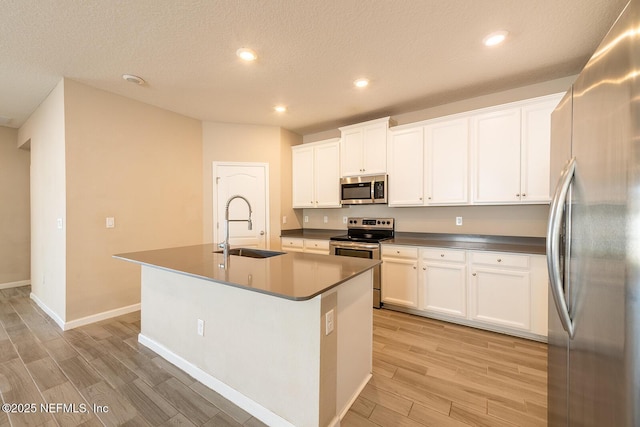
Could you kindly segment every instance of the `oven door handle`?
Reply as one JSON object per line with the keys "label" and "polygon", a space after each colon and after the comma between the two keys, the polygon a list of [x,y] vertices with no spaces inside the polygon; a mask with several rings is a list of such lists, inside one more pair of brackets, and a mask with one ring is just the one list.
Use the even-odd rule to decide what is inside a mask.
{"label": "oven door handle", "polygon": [[370,249],[372,250],[379,249],[379,244],[359,243],[352,242],[330,241],[330,246],[332,247],[352,249],[364,249],[362,250]]}

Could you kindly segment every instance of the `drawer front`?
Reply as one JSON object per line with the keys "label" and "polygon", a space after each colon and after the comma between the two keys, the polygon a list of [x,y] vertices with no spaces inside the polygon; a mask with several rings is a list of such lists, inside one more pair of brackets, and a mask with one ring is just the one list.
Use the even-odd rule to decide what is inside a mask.
{"label": "drawer front", "polygon": [[304,248],[307,249],[320,250],[324,250],[328,251],[329,249],[329,241],[327,240],[305,239],[304,240]]}
{"label": "drawer front", "polygon": [[501,267],[518,268],[529,268],[529,261],[530,259],[528,255],[520,255],[503,253],[493,252],[471,252],[471,262],[474,264],[481,264]]}
{"label": "drawer front", "polygon": [[381,251],[382,257],[397,258],[404,258],[417,260],[418,256],[418,248],[414,247],[406,246],[402,246],[382,245]]}
{"label": "drawer front", "polygon": [[429,260],[437,261],[458,262],[465,262],[466,258],[466,254],[465,251],[459,250],[446,249],[434,248],[425,248],[421,250],[421,255],[422,259]]}
{"label": "drawer front", "polygon": [[286,248],[303,249],[304,245],[304,240],[300,238],[281,238],[281,245],[284,250]]}

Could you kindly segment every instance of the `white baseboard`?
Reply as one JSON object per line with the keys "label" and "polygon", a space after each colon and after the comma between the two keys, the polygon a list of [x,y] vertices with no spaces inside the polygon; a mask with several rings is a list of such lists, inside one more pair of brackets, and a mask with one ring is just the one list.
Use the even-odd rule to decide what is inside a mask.
{"label": "white baseboard", "polygon": [[[339,415],[339,421],[341,421],[346,415],[349,410],[353,405],[355,401],[362,392],[367,384],[370,380],[372,378],[372,374],[369,374],[364,380],[353,395],[344,408],[337,408],[342,411]],[[337,426],[341,425],[338,422]]]}
{"label": "white baseboard", "polygon": [[32,281],[28,280],[23,280],[21,281],[9,282],[0,284],[0,289],[5,289],[18,287],[30,285]]}
{"label": "white baseboard", "polygon": [[45,313],[51,317],[58,326],[64,331],[64,320],[60,318],[57,314],[46,305],[31,291],[30,297]]}
{"label": "white baseboard", "polygon": [[266,424],[270,426],[295,427],[291,423],[244,395],[226,384],[222,382],[155,341],[139,333],[138,338],[139,343],[149,348],[208,387],[215,391],[241,408]]}
{"label": "white baseboard", "polygon": [[31,293],[30,297],[45,313],[51,317],[60,328],[64,331],[72,329],[89,324],[119,316],[140,310],[140,303],[135,304],[103,312],[66,322],[56,313],[43,303],[35,294]]}
{"label": "white baseboard", "polygon": [[132,305],[118,308],[95,314],[77,319],[66,322],[63,330],[68,330],[100,321],[112,318],[137,311],[140,311],[141,307],[141,303],[137,303]]}

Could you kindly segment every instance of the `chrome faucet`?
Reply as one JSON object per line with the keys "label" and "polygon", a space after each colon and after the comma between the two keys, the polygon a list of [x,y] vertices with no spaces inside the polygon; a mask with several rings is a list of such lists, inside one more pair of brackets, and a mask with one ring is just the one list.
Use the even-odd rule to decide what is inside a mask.
{"label": "chrome faucet", "polygon": [[[239,195],[235,195],[230,197],[226,203],[225,212],[225,217],[226,233],[224,242],[218,244],[219,248],[223,249],[225,263],[228,258],[229,244],[229,222],[248,222],[248,230],[252,230],[252,222],[251,217],[252,209],[249,201],[243,196]],[[229,208],[230,204],[233,200],[239,198],[245,201],[248,207],[249,211],[249,215],[248,219],[229,219]]]}

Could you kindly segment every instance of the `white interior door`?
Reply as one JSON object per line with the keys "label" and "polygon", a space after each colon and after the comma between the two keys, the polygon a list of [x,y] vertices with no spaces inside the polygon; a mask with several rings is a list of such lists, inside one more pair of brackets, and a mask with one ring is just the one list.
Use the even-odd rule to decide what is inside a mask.
{"label": "white interior door", "polygon": [[[251,206],[252,229],[248,230],[248,222],[229,222],[229,239],[232,246],[263,248],[267,248],[268,220],[268,165],[260,163],[223,163],[213,162],[214,189],[213,204],[214,243],[222,242],[225,238],[226,228],[225,211],[228,200],[235,195],[240,195],[247,199]],[[229,208],[229,220],[244,220],[249,218],[249,209],[244,200],[238,198],[231,201]]]}

